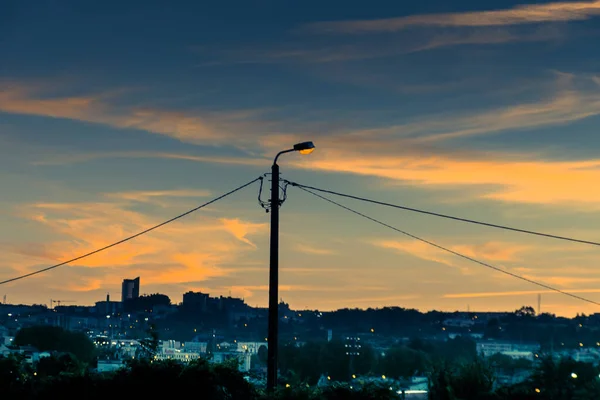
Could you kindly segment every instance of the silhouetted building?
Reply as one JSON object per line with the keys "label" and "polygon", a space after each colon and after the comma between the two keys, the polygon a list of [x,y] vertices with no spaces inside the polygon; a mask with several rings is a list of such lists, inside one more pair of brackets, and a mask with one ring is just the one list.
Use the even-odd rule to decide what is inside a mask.
{"label": "silhouetted building", "polygon": [[122,310],[123,306],[123,302],[114,301],[110,301],[110,297],[107,293],[106,301],[95,302],[95,312],[99,314],[107,315],[116,314]]}
{"label": "silhouetted building", "polygon": [[194,292],[190,291],[183,295],[183,305],[186,309],[195,310],[206,312],[207,310],[208,302],[209,298],[209,294],[205,294],[200,292]]}
{"label": "silhouetted building", "polygon": [[134,279],[127,279],[123,280],[122,287],[122,302],[125,302],[126,300],[135,299],[139,298],[140,286],[140,278],[138,277]]}

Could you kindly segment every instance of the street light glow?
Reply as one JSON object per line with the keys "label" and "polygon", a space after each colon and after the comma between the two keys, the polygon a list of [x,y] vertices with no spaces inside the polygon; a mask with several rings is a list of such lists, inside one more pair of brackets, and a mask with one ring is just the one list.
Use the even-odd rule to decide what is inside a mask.
{"label": "street light glow", "polygon": [[300,143],[294,145],[293,149],[303,155],[312,153],[314,151],[315,147],[314,143],[312,141],[309,141]]}

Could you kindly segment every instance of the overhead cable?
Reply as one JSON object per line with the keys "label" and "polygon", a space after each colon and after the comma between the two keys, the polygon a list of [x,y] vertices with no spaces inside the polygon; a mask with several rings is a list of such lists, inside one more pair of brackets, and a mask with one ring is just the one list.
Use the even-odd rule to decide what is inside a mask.
{"label": "overhead cable", "polygon": [[309,189],[320,192],[361,201],[408,211],[439,217],[467,223],[480,225],[500,229],[521,233],[539,236],[549,238],[567,241],[596,246],[600,246],[600,242],[592,241],[569,237],[551,234],[530,230],[491,223],[465,218],[414,208],[366,198],[358,196],[346,194],[330,190],[318,188],[289,181],[285,181],[289,184],[300,188]]}
{"label": "overhead cable", "polygon": [[600,303],[565,291],[543,283],[525,277],[511,272],[476,259],[435,243],[412,234],[353,209],[312,191],[301,185],[293,185],[315,196],[364,218],[412,238],[454,255],[488,268],[524,281],[555,292],[589,303],[600,306]]}

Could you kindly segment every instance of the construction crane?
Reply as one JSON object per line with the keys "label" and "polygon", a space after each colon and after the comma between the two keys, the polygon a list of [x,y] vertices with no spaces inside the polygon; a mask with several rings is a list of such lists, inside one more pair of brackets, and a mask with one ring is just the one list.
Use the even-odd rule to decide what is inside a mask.
{"label": "construction crane", "polygon": [[57,306],[60,306],[62,302],[63,303],[75,302],[71,300],[56,300],[50,299],[51,308],[53,308],[53,304],[57,304]]}

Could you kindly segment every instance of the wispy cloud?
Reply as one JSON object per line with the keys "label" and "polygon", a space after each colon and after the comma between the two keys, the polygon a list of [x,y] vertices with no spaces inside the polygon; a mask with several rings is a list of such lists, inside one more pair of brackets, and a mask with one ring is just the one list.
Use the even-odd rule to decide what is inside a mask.
{"label": "wispy cloud", "polygon": [[269,48],[263,48],[257,47],[249,49],[220,51],[216,56],[218,61],[213,60],[198,65],[202,67],[218,66],[224,64],[270,64],[293,63],[308,63],[321,64],[373,59],[416,53],[450,46],[538,42],[555,41],[565,37],[564,28],[543,26],[530,29],[510,29],[501,27],[487,28],[482,27],[440,32],[439,30],[414,33],[399,33],[394,36],[394,40],[376,41],[369,39],[357,41],[350,43],[335,41],[327,42],[320,40],[315,42],[305,41],[298,43],[288,43],[284,46],[279,45]]}
{"label": "wispy cloud", "polygon": [[516,25],[551,22],[577,21],[589,19],[600,14],[600,1],[593,1],[589,2],[562,2],[543,4],[519,5],[509,9],[437,14],[426,14],[380,19],[318,22],[306,25],[302,30],[306,32],[319,33],[351,34],[389,32],[394,32],[416,27],[476,27]]}
{"label": "wispy cloud", "polygon": [[225,164],[249,166],[259,166],[263,167],[269,164],[272,160],[260,157],[242,157],[220,156],[208,156],[179,153],[172,153],[152,151],[115,151],[113,152],[95,152],[71,154],[60,153],[43,155],[31,162],[34,165],[62,165],[87,162],[96,160],[124,158],[130,159],[137,158],[151,158],[166,159],[206,163]]}
{"label": "wispy cloud", "polygon": [[[445,294],[441,297],[450,299],[465,298],[473,298],[496,297],[502,297],[521,296],[525,295],[548,294],[556,294],[556,292],[548,290],[543,289],[539,290],[517,291],[491,292],[483,292],[461,293]],[[566,292],[575,294],[576,293],[584,294],[585,293],[600,293],[600,289],[574,289],[572,290],[565,290]]]}
{"label": "wispy cloud", "polygon": [[333,250],[325,248],[299,243],[294,246],[295,250],[302,253],[317,255],[331,255],[336,253]]}
{"label": "wispy cloud", "polygon": [[427,129],[431,134],[420,136],[416,141],[437,141],[486,134],[511,130],[523,130],[540,127],[563,124],[599,115],[600,111],[600,94],[596,92],[585,93],[572,90],[558,93],[555,97],[549,100],[507,107],[503,109],[499,109],[469,117],[446,120],[451,128],[448,130],[434,122],[430,123]]}
{"label": "wispy cloud", "polygon": [[[470,270],[466,260],[462,260],[455,255],[420,241],[414,240],[380,240],[372,243],[379,247],[398,251],[404,253],[426,260],[435,262],[460,269],[462,273],[469,274]],[[448,244],[444,245],[446,248],[469,257],[485,261],[505,262],[517,260],[517,254],[521,253],[531,247],[516,244],[496,241],[490,241],[488,242],[473,244],[462,244],[456,245]]]}
{"label": "wispy cloud", "polygon": [[431,261],[459,269],[464,273],[468,273],[468,269],[465,267],[458,267],[456,263],[452,259],[453,255],[431,246],[428,244],[420,241],[414,240],[398,241],[384,240],[382,241],[375,241],[374,245],[387,249],[394,250],[414,256],[424,260]]}
{"label": "wispy cloud", "polygon": [[[412,144],[414,145],[436,143],[453,139],[494,134],[509,131],[525,131],[537,128],[567,124],[573,122],[600,115],[600,91],[579,89],[572,87],[542,97],[536,101],[522,102],[509,105],[474,111],[466,112],[461,115],[451,114],[427,114],[416,117],[414,122],[410,122],[378,128],[366,129],[342,133],[352,145],[376,145],[382,141],[403,139],[402,145]],[[580,81],[591,83],[588,78]],[[331,140],[337,139],[333,136]]]}
{"label": "wispy cloud", "polygon": [[479,258],[494,261],[514,261],[518,260],[517,255],[529,249],[529,246],[508,243],[495,241],[490,241],[485,243],[470,245],[465,244],[452,246],[452,250],[467,256],[474,258]]}
{"label": "wispy cloud", "polygon": [[[387,306],[397,306],[407,301],[419,299],[423,297],[421,294],[405,294],[401,295],[395,294],[397,295],[386,295],[363,297],[350,297],[346,299],[346,304],[351,304],[355,307],[375,307],[379,308]],[[338,304],[340,304],[340,300],[322,300],[321,303],[325,308],[320,309],[324,311],[331,310],[335,310]],[[335,303],[334,307],[330,306]],[[360,289],[357,290],[362,293]]]}
{"label": "wispy cloud", "polygon": [[204,113],[134,107],[117,107],[106,101],[106,96],[101,94],[85,96],[54,96],[44,87],[14,84],[0,86],[0,112],[67,119],[108,125],[115,128],[141,130],[171,137],[185,142],[208,145],[231,144],[234,137],[239,143],[245,139],[236,132],[261,124],[254,120],[256,112],[246,110],[220,113],[208,112]]}
{"label": "wispy cloud", "polygon": [[256,245],[248,239],[249,235],[261,232],[266,230],[268,224],[260,223],[248,223],[239,219],[232,219],[224,218],[220,220],[225,230],[230,233],[236,238],[241,241],[255,248],[256,248]]}
{"label": "wispy cloud", "polygon": [[201,190],[181,189],[179,190],[166,190],[144,191],[132,191],[124,192],[106,193],[105,196],[109,198],[114,198],[138,202],[151,203],[156,202],[162,198],[174,198],[206,197],[212,193],[207,190]]}

